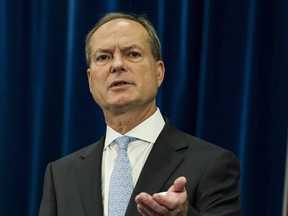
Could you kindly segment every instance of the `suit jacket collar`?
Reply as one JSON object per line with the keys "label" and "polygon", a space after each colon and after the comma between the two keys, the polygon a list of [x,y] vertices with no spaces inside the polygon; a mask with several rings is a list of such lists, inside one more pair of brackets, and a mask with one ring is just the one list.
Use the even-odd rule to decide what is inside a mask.
{"label": "suit jacket collar", "polygon": [[[151,194],[161,192],[162,188],[165,183],[174,172],[174,171],[183,160],[183,156],[176,152],[186,148],[187,148],[187,144],[183,137],[176,128],[171,125],[168,119],[165,119],[166,123],[162,131],[156,141],[147,159],[133,192],[126,212],[126,216],[132,216],[139,215],[135,202],[135,198],[139,193],[144,192]],[[102,185],[101,180],[102,158],[105,136],[103,136],[100,140],[81,154],[82,160],[76,168],[76,176],[78,184],[80,196],[86,213],[87,215],[102,216],[103,214]]]}
{"label": "suit jacket collar", "polygon": [[139,215],[135,202],[135,198],[138,194],[142,192],[146,192],[149,194],[153,194],[161,191],[164,184],[174,172],[174,171],[179,165],[183,161],[183,156],[176,152],[180,150],[188,147],[186,142],[177,129],[170,124],[168,119],[166,119],[166,124],[156,141],[149,155],[141,173],[133,192],[126,212],[126,216],[132,216]]}
{"label": "suit jacket collar", "polygon": [[103,136],[99,141],[95,143],[92,147],[81,153],[82,160],[76,168],[76,176],[80,195],[81,199],[86,215],[102,216],[103,214],[102,188],[101,178],[102,160],[102,155],[104,144],[105,137]]}

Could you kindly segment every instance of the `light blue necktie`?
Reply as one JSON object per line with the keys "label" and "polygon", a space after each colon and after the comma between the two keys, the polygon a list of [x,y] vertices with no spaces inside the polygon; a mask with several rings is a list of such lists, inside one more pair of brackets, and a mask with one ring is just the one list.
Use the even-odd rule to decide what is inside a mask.
{"label": "light blue necktie", "polygon": [[115,140],[119,147],[119,151],[111,177],[110,184],[109,195],[108,208],[109,216],[124,216],[133,190],[132,170],[127,153],[127,148],[129,143],[133,141],[138,140],[136,138],[127,136],[123,136],[116,139]]}

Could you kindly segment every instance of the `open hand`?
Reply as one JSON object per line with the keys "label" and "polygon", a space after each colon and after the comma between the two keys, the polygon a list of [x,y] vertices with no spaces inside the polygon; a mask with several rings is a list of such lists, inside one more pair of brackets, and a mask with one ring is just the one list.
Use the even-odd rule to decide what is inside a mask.
{"label": "open hand", "polygon": [[144,216],[157,216],[161,215],[170,216],[187,216],[187,193],[185,187],[187,181],[185,177],[178,177],[174,182],[174,183],[165,194],[161,193],[153,194],[152,196],[144,192],[143,192],[136,196],[135,200],[137,204],[137,208],[140,214]]}

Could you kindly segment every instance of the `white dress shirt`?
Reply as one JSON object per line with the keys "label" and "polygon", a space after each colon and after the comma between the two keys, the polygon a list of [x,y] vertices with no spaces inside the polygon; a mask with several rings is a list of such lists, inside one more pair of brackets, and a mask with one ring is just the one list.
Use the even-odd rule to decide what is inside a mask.
{"label": "white dress shirt", "polygon": [[[163,128],[165,124],[165,122],[161,114],[159,109],[157,108],[156,112],[151,116],[143,122],[125,134],[125,135],[135,137],[139,140],[129,143],[128,147],[127,152],[132,169],[132,175],[134,187],[135,187],[137,181],[147,158],[156,140]],[[102,168],[102,192],[104,211],[104,216],[108,216],[108,200],[110,180],[111,176],[118,153],[119,149],[117,144],[113,142],[117,137],[124,136],[107,125],[106,132],[106,136],[105,143],[103,151]]]}

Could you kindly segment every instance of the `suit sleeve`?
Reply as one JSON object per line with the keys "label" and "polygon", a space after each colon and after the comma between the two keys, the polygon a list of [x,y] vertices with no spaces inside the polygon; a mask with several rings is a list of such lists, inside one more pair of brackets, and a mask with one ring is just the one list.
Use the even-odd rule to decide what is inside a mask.
{"label": "suit sleeve", "polygon": [[202,176],[200,181],[196,199],[198,199],[194,207],[189,206],[188,211],[188,216],[242,216],[242,211],[239,199],[240,193],[240,189],[238,183],[239,178],[240,174],[240,170],[238,161],[234,154],[229,151],[225,150],[219,154],[212,160],[206,170]]}
{"label": "suit sleeve", "polygon": [[52,166],[50,162],[47,166],[45,173],[44,182],[43,192],[42,199],[39,211],[39,216],[55,216],[57,215],[56,210],[56,201],[54,185],[52,171]]}

